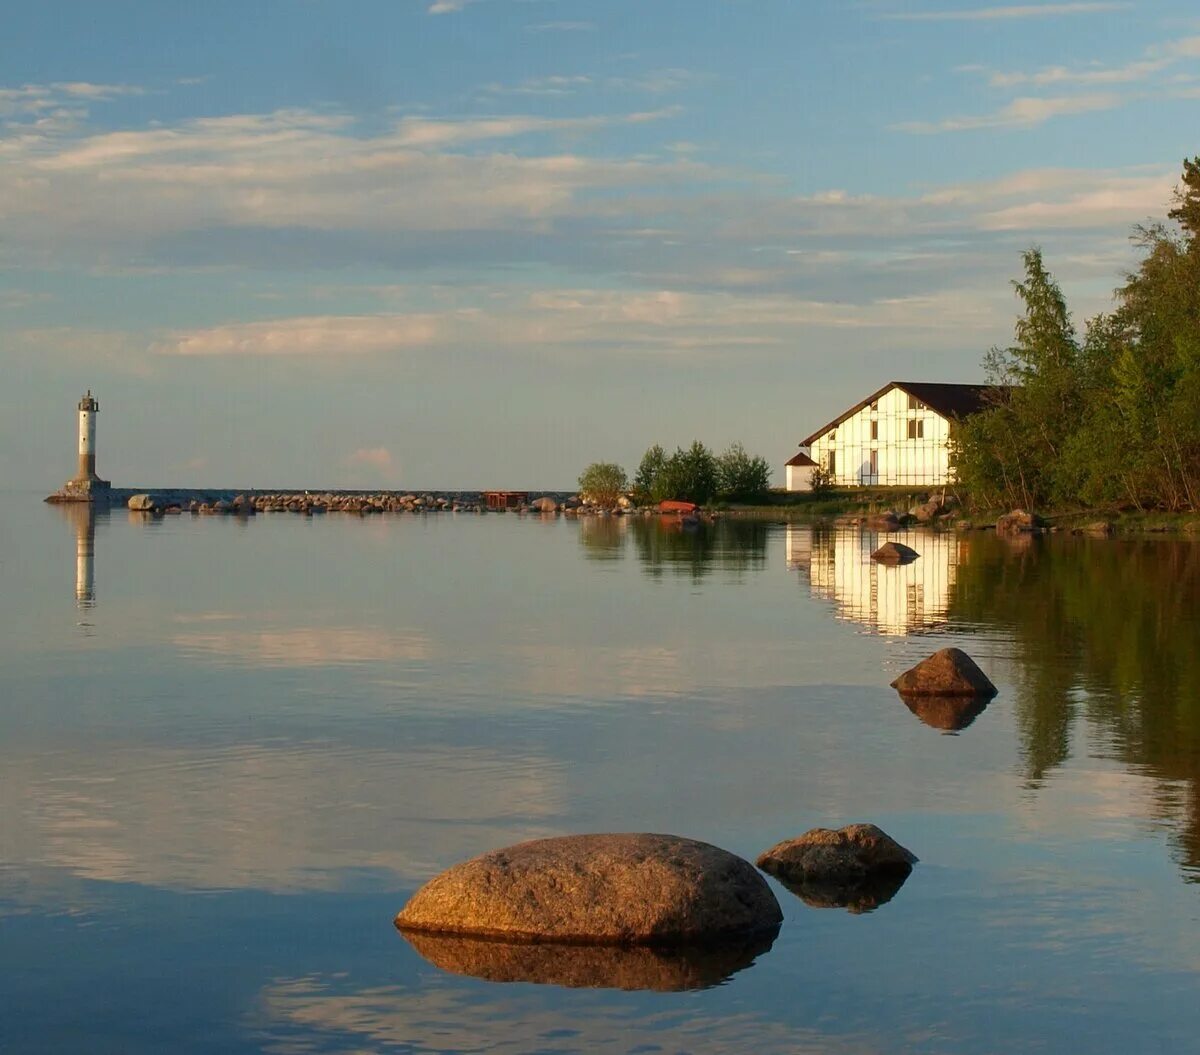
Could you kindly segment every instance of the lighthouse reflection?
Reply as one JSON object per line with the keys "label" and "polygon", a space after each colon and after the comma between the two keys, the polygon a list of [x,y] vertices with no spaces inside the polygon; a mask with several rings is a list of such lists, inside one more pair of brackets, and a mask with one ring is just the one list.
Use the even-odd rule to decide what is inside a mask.
{"label": "lighthouse reflection", "polygon": [[[856,622],[885,635],[906,635],[931,631],[944,626],[959,561],[959,541],[953,534],[928,531],[887,533],[791,525],[786,528],[786,564],[807,577],[813,595],[833,602],[838,618]],[[921,557],[908,565],[886,565],[872,561],[870,554],[887,540],[900,540],[917,551]]]}
{"label": "lighthouse reflection", "polygon": [[73,528],[76,546],[75,577],[75,594],[76,606],[82,610],[93,608],[96,602],[95,579],[95,550],[96,514],[92,503],[72,502],[54,506]]}

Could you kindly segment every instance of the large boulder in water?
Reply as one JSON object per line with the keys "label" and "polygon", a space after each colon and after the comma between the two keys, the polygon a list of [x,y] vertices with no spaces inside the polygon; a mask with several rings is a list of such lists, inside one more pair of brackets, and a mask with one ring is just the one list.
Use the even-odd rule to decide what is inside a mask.
{"label": "large boulder in water", "polygon": [[918,859],[874,824],[850,824],[838,830],[821,828],[813,829],[798,837],[778,843],[759,856],[757,863],[763,870],[791,883],[813,882],[822,883],[851,880],[874,874],[896,872],[906,876]]}
{"label": "large boulder in water", "polygon": [[418,889],[394,921],[401,930],[457,934],[513,940],[601,944],[683,945],[713,942],[777,928],[783,915],[766,881],[747,861],[712,845],[671,835],[634,833],[581,835],[537,840],[487,853],[450,868]]}
{"label": "large boulder in water", "polygon": [[966,653],[957,648],[946,648],[935,653],[898,677],[890,684],[903,696],[942,696],[991,698],[997,694],[996,688],[984,673]]}
{"label": "large boulder in water", "polygon": [[870,556],[873,561],[886,564],[903,564],[910,563],[919,557],[919,553],[907,545],[893,541],[889,541],[877,548]]}
{"label": "large boulder in water", "polygon": [[711,987],[752,964],[757,957],[770,950],[777,932],[775,928],[719,943],[691,946],[632,946],[517,942],[410,931],[403,936],[423,958],[443,970],[496,982],[519,982],[556,985],[573,988],[610,988],[628,990],[679,991]]}
{"label": "large boulder in water", "polygon": [[129,510],[145,512],[152,512],[162,507],[162,502],[157,496],[146,493],[132,495],[129,499],[127,505]]}
{"label": "large boulder in water", "polygon": [[534,510],[544,513],[555,513],[558,509],[558,503],[553,497],[547,496],[543,496],[533,500],[531,505]]}

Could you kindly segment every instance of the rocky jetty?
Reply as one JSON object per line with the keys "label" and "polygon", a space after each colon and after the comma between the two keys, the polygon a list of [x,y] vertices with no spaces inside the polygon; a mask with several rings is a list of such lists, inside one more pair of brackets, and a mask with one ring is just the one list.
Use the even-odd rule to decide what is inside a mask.
{"label": "rocky jetty", "polygon": [[783,917],[769,886],[747,861],[709,844],[665,834],[632,833],[580,835],[537,840],[490,852],[450,868],[418,889],[394,921],[402,931],[445,933],[517,941],[630,945],[684,945],[707,944],[775,930]]}
{"label": "rocky jetty", "polygon": [[988,699],[996,695],[997,689],[984,673],[966,653],[957,648],[946,648],[937,652],[902,674],[890,684],[904,697],[914,696],[973,697]]}
{"label": "rocky jetty", "polygon": [[667,992],[709,988],[753,964],[756,958],[770,950],[776,931],[766,930],[723,943],[694,946],[626,946],[512,942],[411,931],[403,933],[406,940],[429,962],[448,972],[481,978],[493,982],[519,982],[555,985],[572,988],[602,988]]}

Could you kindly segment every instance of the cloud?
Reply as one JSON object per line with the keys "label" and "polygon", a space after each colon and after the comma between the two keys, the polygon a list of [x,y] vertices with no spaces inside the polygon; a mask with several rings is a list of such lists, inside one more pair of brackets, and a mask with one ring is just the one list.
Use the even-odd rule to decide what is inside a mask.
{"label": "cloud", "polygon": [[437,324],[431,316],[380,315],[376,316],[309,316],[267,321],[223,325],[190,332],[177,333],[158,345],[161,354],[183,356],[301,356],[334,357],[385,352],[431,344],[437,336]]}
{"label": "cloud", "polygon": [[595,23],[588,21],[548,21],[527,26],[526,32],[588,32],[595,31],[596,27]]}
{"label": "cloud", "polygon": [[900,21],[995,21],[1106,13],[1128,9],[1133,5],[1122,2],[1069,2],[1061,3],[1013,5],[957,10],[942,10],[892,13],[880,16],[888,20]]}
{"label": "cloud", "polygon": [[1118,66],[1104,66],[1096,62],[1077,69],[1059,65],[1032,72],[1005,72],[991,71],[980,65],[960,67],[958,72],[986,74],[991,87],[1005,88],[1024,85],[1045,86],[1073,84],[1082,85],[1127,84],[1142,82],[1169,69],[1183,60],[1200,56],[1200,37],[1190,37],[1154,46],[1146,50],[1141,58]]}
{"label": "cloud", "polygon": [[344,464],[349,467],[370,467],[385,472],[390,472],[393,468],[394,463],[392,454],[388,448],[381,446],[370,448],[360,448],[345,457]]}
{"label": "cloud", "polygon": [[1023,97],[1015,99],[1000,109],[989,114],[961,116],[930,122],[919,121],[902,123],[892,126],[893,130],[922,134],[927,134],[993,128],[1021,128],[1039,125],[1055,117],[1113,109],[1121,105],[1121,97],[1110,92],[1060,97]]}

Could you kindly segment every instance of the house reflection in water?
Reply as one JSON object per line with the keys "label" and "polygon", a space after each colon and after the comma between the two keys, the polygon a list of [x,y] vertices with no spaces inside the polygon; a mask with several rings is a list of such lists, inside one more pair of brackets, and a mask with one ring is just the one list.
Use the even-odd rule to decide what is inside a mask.
{"label": "house reflection in water", "polygon": [[[788,568],[798,569],[807,576],[813,595],[833,601],[838,618],[854,621],[888,635],[903,635],[928,631],[944,625],[959,560],[959,542],[954,534],[930,532],[904,532],[884,533],[854,529],[830,529],[788,524],[786,528],[786,556]],[[870,553],[888,539],[902,541],[920,553],[920,558],[906,565],[888,566],[871,561]]]}

